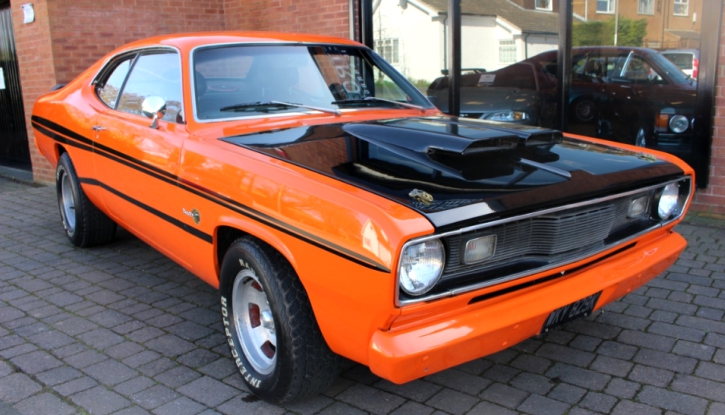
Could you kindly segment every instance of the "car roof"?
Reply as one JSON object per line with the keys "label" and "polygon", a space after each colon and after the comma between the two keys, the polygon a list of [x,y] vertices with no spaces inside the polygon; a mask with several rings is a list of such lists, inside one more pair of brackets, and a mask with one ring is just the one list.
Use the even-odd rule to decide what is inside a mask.
{"label": "car roof", "polygon": [[[572,48],[572,53],[582,54],[580,53],[607,52],[612,52],[635,51],[641,54],[657,53],[657,51],[653,49],[641,47],[621,46],[577,46]],[[550,50],[531,57],[530,59],[538,59],[554,57],[558,55],[558,50]]]}
{"label": "car roof", "polygon": [[676,53],[690,53],[695,55],[695,56],[699,55],[699,50],[697,49],[667,49],[669,50],[664,50],[660,52],[661,54]]}
{"label": "car roof", "polygon": [[189,50],[199,46],[214,44],[239,43],[291,43],[344,44],[352,46],[363,46],[359,43],[348,39],[335,37],[298,33],[276,32],[227,31],[221,32],[203,32],[170,34],[152,37],[136,41],[125,45],[113,52],[157,45],[173,46],[183,50]]}

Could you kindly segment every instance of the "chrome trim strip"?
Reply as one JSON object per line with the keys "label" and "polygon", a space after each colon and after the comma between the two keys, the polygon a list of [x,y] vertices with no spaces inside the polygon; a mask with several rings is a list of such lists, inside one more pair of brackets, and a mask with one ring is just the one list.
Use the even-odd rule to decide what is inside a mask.
{"label": "chrome trim strip", "polygon": [[483,224],[471,226],[439,234],[435,234],[407,241],[401,248],[401,253],[410,245],[433,239],[441,239],[449,236],[458,235],[503,224],[570,209],[587,206],[640,193],[651,190],[661,188],[671,183],[689,181],[689,193],[678,215],[670,219],[629,237],[618,241],[614,244],[607,246],[600,250],[560,263],[553,264],[488,281],[450,290],[442,293],[404,301],[399,298],[401,288],[398,274],[401,264],[402,254],[400,254],[395,274],[396,282],[395,305],[399,307],[417,303],[424,302],[457,295],[513,280],[529,275],[542,272],[576,262],[624,244],[655,229],[660,228],[682,217],[685,210],[684,208],[691,199],[693,194],[693,185],[691,176],[685,176],[680,178],[618,194],[539,211],[513,217],[496,220]]}

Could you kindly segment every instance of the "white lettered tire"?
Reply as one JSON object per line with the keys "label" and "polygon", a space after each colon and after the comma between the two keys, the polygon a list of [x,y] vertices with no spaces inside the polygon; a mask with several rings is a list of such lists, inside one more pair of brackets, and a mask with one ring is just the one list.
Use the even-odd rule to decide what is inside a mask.
{"label": "white lettered tire", "polygon": [[267,245],[251,237],[242,237],[231,244],[222,261],[220,286],[221,308],[224,329],[233,359],[245,383],[254,394],[267,401],[274,403],[285,403],[318,393],[327,389],[338,376],[341,359],[329,349],[320,332],[303,286],[296,274],[284,257]]}

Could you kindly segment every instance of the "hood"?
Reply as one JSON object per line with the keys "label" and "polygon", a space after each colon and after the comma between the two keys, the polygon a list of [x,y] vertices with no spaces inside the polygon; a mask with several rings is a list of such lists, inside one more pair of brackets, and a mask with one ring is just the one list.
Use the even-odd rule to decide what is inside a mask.
{"label": "hood", "polygon": [[678,166],[651,156],[594,143],[566,138],[558,131],[527,126],[438,116],[308,126],[221,138],[226,142],[241,146],[331,177],[406,205],[424,215],[438,228],[477,222],[578,201],[654,183],[683,174]]}

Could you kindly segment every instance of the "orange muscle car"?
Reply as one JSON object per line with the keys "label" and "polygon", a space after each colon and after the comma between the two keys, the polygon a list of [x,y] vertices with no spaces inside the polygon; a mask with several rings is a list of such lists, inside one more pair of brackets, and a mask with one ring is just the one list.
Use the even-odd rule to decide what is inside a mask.
{"label": "orange muscle car", "polygon": [[38,99],[31,118],[39,151],[55,166],[59,207],[67,237],[80,248],[110,241],[118,223],[219,290],[222,322],[234,360],[249,389],[270,402],[285,402],[324,390],[337,378],[341,355],[368,366],[375,374],[400,384],[490,354],[594,311],[647,282],[670,266],[685,247],[685,240],[672,229],[684,214],[693,192],[693,169],[670,155],[534,127],[450,117],[440,113],[418,90],[374,52],[353,41],[319,36],[272,33],[203,33],[150,38],[115,50],[70,83]]}

